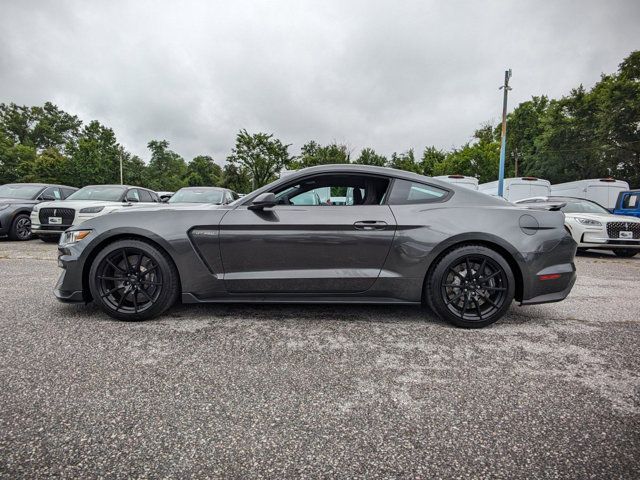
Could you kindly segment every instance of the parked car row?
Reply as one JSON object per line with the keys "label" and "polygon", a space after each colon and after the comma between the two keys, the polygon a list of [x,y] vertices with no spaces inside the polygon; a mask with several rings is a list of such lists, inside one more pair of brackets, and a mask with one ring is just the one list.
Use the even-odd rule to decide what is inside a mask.
{"label": "parked car row", "polygon": [[28,240],[36,236],[44,241],[57,242],[62,232],[87,220],[123,209],[154,205],[159,206],[170,206],[180,203],[202,203],[219,205],[229,203],[241,197],[236,193],[227,189],[215,187],[186,187],[175,192],[156,192],[142,187],[122,185],[91,185],[79,189],[63,185],[15,183],[0,186],[0,236],[6,236],[13,240]]}
{"label": "parked car row", "polygon": [[[504,178],[503,197],[506,201],[535,208],[541,204],[562,204],[558,208],[565,212],[565,225],[582,250],[590,249],[611,250],[619,257],[631,257],[640,252],[640,190],[630,190],[627,182],[610,178],[590,179],[553,185],[547,180],[533,177]],[[460,175],[449,175],[436,178],[496,197],[498,196],[498,181],[479,184],[477,178]]]}

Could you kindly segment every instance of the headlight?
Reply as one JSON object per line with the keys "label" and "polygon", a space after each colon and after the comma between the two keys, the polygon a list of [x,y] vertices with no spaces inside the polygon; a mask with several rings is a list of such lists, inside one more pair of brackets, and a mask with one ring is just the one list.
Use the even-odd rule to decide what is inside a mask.
{"label": "headlight", "polygon": [[94,207],[88,207],[80,209],[79,213],[97,213],[101,212],[104,208],[104,206],[98,206]]}
{"label": "headlight", "polygon": [[9,204],[0,204],[0,210],[3,210],[9,207]]}
{"label": "headlight", "polygon": [[587,226],[602,226],[602,223],[598,221],[586,218],[576,217],[575,219],[581,224]]}
{"label": "headlight", "polygon": [[87,237],[91,232],[91,230],[73,230],[69,231],[65,231],[62,236],[60,241],[60,245],[66,245],[75,243]]}

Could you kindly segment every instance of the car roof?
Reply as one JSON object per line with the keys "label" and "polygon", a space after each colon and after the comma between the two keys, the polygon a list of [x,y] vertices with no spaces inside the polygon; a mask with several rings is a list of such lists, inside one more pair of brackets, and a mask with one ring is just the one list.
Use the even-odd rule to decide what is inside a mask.
{"label": "car roof", "polygon": [[341,173],[347,173],[351,172],[365,174],[376,174],[389,177],[393,177],[422,182],[429,181],[444,188],[451,188],[452,183],[441,180],[416,173],[387,167],[381,167],[368,165],[348,164],[328,164],[309,167],[298,170],[284,178],[292,180],[299,176],[311,174],[340,172]]}
{"label": "car roof", "polygon": [[152,191],[154,191],[145,187],[136,186],[130,185],[110,184],[98,184],[94,185],[87,185],[81,188],[94,187],[116,187],[124,189],[134,188],[147,190]]}
{"label": "car roof", "polygon": [[223,187],[200,186],[191,186],[189,187],[183,187],[178,190],[192,190],[190,189],[196,190],[196,189],[200,190],[204,189],[209,190],[229,190]]}
{"label": "car roof", "polygon": [[8,185],[23,185],[27,186],[48,187],[58,187],[74,189],[78,189],[77,187],[73,187],[65,185],[57,184],[43,183],[21,182],[12,182],[10,183],[5,184]]}

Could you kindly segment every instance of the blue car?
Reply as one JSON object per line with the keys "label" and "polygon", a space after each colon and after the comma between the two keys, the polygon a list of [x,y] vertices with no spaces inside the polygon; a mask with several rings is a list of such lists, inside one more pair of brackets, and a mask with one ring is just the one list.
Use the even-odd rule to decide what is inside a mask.
{"label": "blue car", "polygon": [[636,189],[637,190],[632,190],[620,192],[613,212],[614,214],[632,216],[640,218],[640,190]]}

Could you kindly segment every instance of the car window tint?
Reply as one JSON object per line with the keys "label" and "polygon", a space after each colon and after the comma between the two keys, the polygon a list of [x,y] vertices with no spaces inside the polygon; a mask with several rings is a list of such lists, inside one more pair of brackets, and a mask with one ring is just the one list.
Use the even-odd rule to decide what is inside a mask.
{"label": "car window tint", "polygon": [[379,205],[383,202],[389,183],[388,178],[350,174],[329,174],[305,178],[295,183],[286,185],[275,191],[277,203],[281,205],[312,206],[342,206]]}
{"label": "car window tint", "polygon": [[413,182],[405,180],[396,179],[392,188],[391,194],[388,203],[397,205],[430,203],[444,199],[449,194],[447,190],[437,187],[417,182]]}
{"label": "car window tint", "polygon": [[61,188],[63,199],[65,199],[76,191],[76,190],[71,189],[67,188]]}
{"label": "car window tint", "polygon": [[148,191],[144,190],[138,190],[141,203],[142,202],[146,202],[150,203],[153,202],[153,199],[151,195]]}
{"label": "car window tint", "polygon": [[40,197],[42,198],[49,197],[53,197],[57,200],[61,200],[62,196],[58,188],[56,187],[48,187],[41,193]]}

